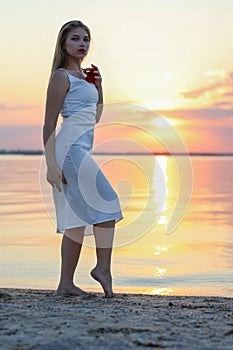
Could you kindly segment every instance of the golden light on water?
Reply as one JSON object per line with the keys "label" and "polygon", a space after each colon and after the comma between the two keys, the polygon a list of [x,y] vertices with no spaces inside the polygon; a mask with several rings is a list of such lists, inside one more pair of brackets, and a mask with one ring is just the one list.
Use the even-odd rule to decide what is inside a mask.
{"label": "golden light on water", "polygon": [[155,266],[156,272],[154,276],[157,278],[162,278],[165,274],[167,271],[167,269],[166,268],[156,267]]}
{"label": "golden light on water", "polygon": [[163,252],[169,250],[167,249],[169,248],[165,247],[156,246],[155,248],[154,255],[160,255],[162,251]]}
{"label": "golden light on water", "polygon": [[161,215],[159,218],[158,223],[162,225],[166,225],[168,223],[167,216],[165,215]]}
{"label": "golden light on water", "polygon": [[[167,208],[166,200],[168,192],[168,188],[167,184],[168,180],[167,171],[167,157],[163,156],[156,157],[156,158],[154,166],[154,175],[152,187],[154,191],[154,197],[153,199],[155,204],[156,210],[156,214],[160,214],[165,212]],[[158,223],[161,224],[167,224],[167,219],[165,214],[163,214],[163,216],[159,218]]]}
{"label": "golden light on water", "polygon": [[156,288],[152,290],[151,291],[150,293],[154,295],[166,295],[170,294],[174,292],[174,290],[169,288]]}
{"label": "golden light on water", "polygon": [[[226,171],[233,162],[229,157],[218,159],[206,156],[204,160],[194,157],[193,164],[195,174],[195,185],[190,212],[174,234],[167,236],[164,232],[163,220],[169,220],[169,213],[173,210],[178,188],[178,179],[174,161],[170,156],[165,162],[164,157],[134,157],[130,160],[109,161],[109,156],[96,156],[98,163],[104,163],[103,168],[113,185],[119,187],[120,198],[125,209],[123,223],[132,227],[123,234],[128,236],[125,241],[130,243],[114,249],[114,267],[115,286],[123,291],[156,295],[216,295],[230,296],[232,292],[230,282],[230,269],[232,265],[231,238],[232,216],[232,196],[228,193],[232,182],[232,172]],[[9,287],[46,288],[56,288],[57,274],[59,266],[59,253],[62,235],[56,235],[54,222],[50,216],[52,209],[45,211],[37,180],[40,158],[37,156],[13,156],[1,156],[1,166],[2,174],[1,191],[4,202],[0,224],[2,251],[0,262],[7,274],[3,276],[2,285]],[[146,192],[155,181],[154,177],[161,173],[161,167],[166,175],[165,183],[169,191],[165,201],[166,209],[159,219],[162,224],[157,225],[138,239],[134,235],[138,226],[140,235],[146,226],[144,221],[138,218],[138,213],[142,211],[147,201]],[[90,284],[89,273],[95,262],[94,249],[85,242],[80,268],[77,274],[77,282],[92,289],[98,288]],[[149,214],[148,219],[152,217],[156,208],[154,200],[152,200],[148,209]],[[48,195],[49,187],[44,194],[48,207],[52,206]],[[156,187],[150,193],[150,198],[154,199]],[[161,159],[159,168],[156,160]],[[143,165],[144,173],[138,165]],[[202,172],[195,171],[201,168]]]}

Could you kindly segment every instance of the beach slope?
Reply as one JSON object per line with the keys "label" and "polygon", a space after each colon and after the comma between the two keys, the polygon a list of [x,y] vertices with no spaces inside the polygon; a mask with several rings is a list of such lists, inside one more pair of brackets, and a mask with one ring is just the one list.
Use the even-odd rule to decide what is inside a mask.
{"label": "beach slope", "polygon": [[103,294],[97,293],[88,296],[76,297],[72,296],[66,297],[57,296],[53,290],[18,289],[2,288],[0,292],[1,321],[0,332],[1,349],[8,350],[17,350],[28,349],[39,350],[106,349],[116,350],[127,349],[145,349],[149,348],[162,349],[197,349],[201,350],[214,349],[232,349],[233,339],[233,298],[212,297],[174,296],[161,296],[137,294],[129,294],[117,293],[113,299],[104,299]]}

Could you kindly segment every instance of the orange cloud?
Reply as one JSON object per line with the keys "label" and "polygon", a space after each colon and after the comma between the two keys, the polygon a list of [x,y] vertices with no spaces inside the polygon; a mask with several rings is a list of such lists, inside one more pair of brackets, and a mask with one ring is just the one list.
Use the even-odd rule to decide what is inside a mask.
{"label": "orange cloud", "polygon": [[[197,89],[196,89],[189,91],[185,91],[180,93],[181,96],[186,99],[195,99],[204,95],[208,92],[216,92],[216,90],[218,90],[218,94],[225,96],[233,96],[233,90],[232,92],[233,82],[233,72],[229,72],[226,77],[223,78],[219,81],[212,83],[210,83],[210,85]],[[213,81],[211,77],[210,82]],[[224,92],[228,90],[230,91],[228,92]],[[222,90],[219,91],[220,87]]]}
{"label": "orange cloud", "polygon": [[166,117],[187,121],[190,121],[194,123],[199,123],[196,121],[200,119],[207,120],[205,119],[212,120],[218,118],[227,118],[225,117],[233,118],[233,108],[223,109],[225,108],[219,108],[216,103],[216,108],[206,108],[186,109],[164,110],[162,110],[156,111],[160,114]]}
{"label": "orange cloud", "polygon": [[44,112],[44,107],[39,106],[27,105],[9,105],[1,104],[0,107],[0,125],[2,126],[13,125],[11,126],[20,125],[26,126],[31,125],[41,125],[43,120]]}

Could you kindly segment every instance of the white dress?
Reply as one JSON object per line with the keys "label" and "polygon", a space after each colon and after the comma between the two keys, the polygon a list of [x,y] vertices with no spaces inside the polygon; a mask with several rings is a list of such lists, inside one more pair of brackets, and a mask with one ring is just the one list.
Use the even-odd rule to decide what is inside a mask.
{"label": "white dress", "polygon": [[56,186],[52,187],[53,197],[56,211],[57,233],[63,233],[66,229],[85,226],[84,234],[89,235],[93,234],[93,224],[114,220],[118,223],[123,217],[118,197],[111,185],[91,155],[93,143],[96,111],[96,107],[98,99],[98,92],[94,84],[90,83],[83,79],[78,78],[66,72],[70,82],[70,88],[66,96],[61,110],[61,114],[63,118],[60,129],[55,138],[55,156],[57,164],[62,171],[68,184],[62,184],[62,192],[59,192]]}

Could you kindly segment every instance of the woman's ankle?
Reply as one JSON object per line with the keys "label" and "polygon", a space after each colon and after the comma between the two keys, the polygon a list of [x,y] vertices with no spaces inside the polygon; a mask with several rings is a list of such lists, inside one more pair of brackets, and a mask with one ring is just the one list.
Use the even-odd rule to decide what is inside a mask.
{"label": "woman's ankle", "polygon": [[102,274],[105,275],[111,275],[110,267],[108,267],[100,265],[97,264],[95,268],[93,270],[97,271],[97,272]]}
{"label": "woman's ankle", "polygon": [[61,288],[74,286],[74,284],[72,280],[60,280],[59,285],[58,283],[58,288]]}

